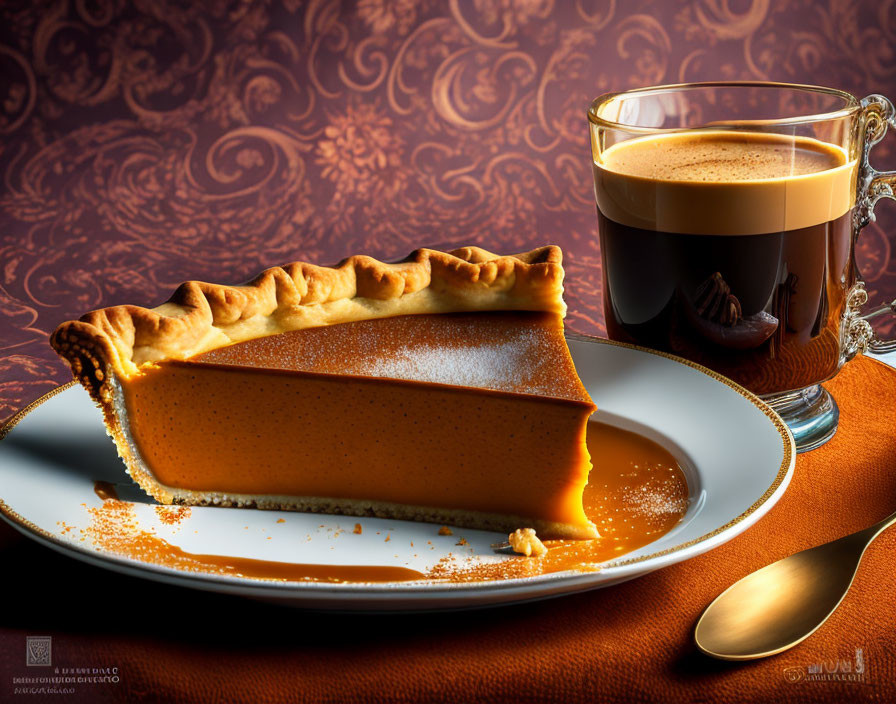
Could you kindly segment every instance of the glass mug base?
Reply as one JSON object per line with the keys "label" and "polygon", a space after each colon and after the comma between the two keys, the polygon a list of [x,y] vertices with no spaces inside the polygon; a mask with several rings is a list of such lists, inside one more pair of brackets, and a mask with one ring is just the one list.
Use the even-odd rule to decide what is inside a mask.
{"label": "glass mug base", "polygon": [[765,395],[760,397],[777,413],[789,428],[794,438],[797,453],[801,453],[818,448],[832,438],[836,432],[839,419],[839,409],[831,394],[818,383],[796,391]]}

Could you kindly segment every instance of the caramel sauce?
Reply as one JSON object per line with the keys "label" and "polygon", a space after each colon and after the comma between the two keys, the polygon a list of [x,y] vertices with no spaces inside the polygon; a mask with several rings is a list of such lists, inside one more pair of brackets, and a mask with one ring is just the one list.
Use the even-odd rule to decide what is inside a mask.
{"label": "caramel sauce", "polygon": [[646,437],[592,420],[588,425],[587,443],[594,467],[583,497],[585,512],[596,525],[601,535],[600,539],[581,541],[544,541],[549,552],[538,558],[513,557],[497,563],[479,564],[473,560],[443,559],[430,574],[431,578],[459,582],[499,580],[526,577],[569,570],[598,571],[600,563],[615,559],[652,542],[671,530],[683,518],[688,506],[688,484],[678,462],[669,451]]}
{"label": "caramel sauce", "polygon": [[685,476],[674,456],[663,446],[641,435],[606,424],[592,421],[588,426],[588,446],[594,460],[593,480],[586,488],[583,498],[586,513],[597,526],[602,537],[591,546],[588,559],[604,560],[613,559],[656,540],[677,525],[687,510],[689,490]]}
{"label": "caramel sauce", "polygon": [[323,565],[279,562],[240,557],[190,553],[165,542],[165,556],[179,560],[186,560],[203,567],[198,571],[268,580],[293,582],[302,581],[329,582],[333,583],[356,582],[376,583],[420,580],[425,578],[424,574],[412,569],[390,566],[338,565]]}
{"label": "caramel sauce", "polygon": [[298,564],[239,557],[202,554],[188,552],[139,527],[133,504],[116,500],[105,500],[102,506],[88,509],[92,520],[85,533],[100,550],[148,563],[177,569],[181,571],[289,582],[311,581],[336,583],[347,582],[394,582],[424,579],[426,575],[410,569],[390,566],[337,565]]}
{"label": "caramel sauce", "polygon": [[[688,506],[688,486],[682,471],[673,455],[660,445],[640,435],[592,420],[588,425],[588,445],[594,466],[584,497],[585,512],[598,528],[602,537],[596,540],[574,541],[544,541],[549,551],[539,558],[507,557],[496,563],[479,564],[477,558],[446,557],[426,574],[408,568],[385,566],[297,564],[238,557],[190,553],[140,527],[132,503],[116,500],[112,486],[102,482],[95,483],[95,491],[104,501],[103,506],[88,508],[92,521],[84,532],[100,550],[183,571],[289,582],[311,581],[336,583],[357,582],[391,582],[421,580],[448,582],[488,581],[524,577],[569,570],[598,571],[601,563],[618,558],[661,537],[680,521]],[[181,507],[158,507],[173,512],[169,521],[159,514],[164,524],[178,522],[187,516]],[[452,534],[444,527],[438,530],[440,535]],[[457,545],[466,544],[462,536]]]}
{"label": "caramel sauce", "polygon": [[108,482],[99,480],[94,482],[94,492],[100,499],[104,501],[108,499],[114,500],[118,500],[118,495],[114,485]]}

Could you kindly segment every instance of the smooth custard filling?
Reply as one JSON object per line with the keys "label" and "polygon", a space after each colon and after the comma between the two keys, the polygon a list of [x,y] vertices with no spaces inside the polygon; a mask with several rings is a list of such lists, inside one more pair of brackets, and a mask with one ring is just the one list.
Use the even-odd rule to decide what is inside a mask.
{"label": "smooth custard filling", "polygon": [[593,538],[594,531],[582,508],[582,495],[590,467],[584,432],[594,406],[576,374],[563,335],[562,321],[556,313],[500,313],[407,316],[365,321],[279,334],[221,348],[184,361],[164,361],[121,383],[131,437],[145,465],[165,487],[230,494],[325,498],[497,514],[546,521],[571,527],[567,533]]}

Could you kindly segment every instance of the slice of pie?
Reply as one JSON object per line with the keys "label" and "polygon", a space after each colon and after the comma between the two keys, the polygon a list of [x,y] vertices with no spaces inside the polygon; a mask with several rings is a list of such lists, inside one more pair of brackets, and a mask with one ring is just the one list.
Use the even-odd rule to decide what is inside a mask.
{"label": "slice of pie", "polygon": [[447,253],[422,248],[395,265],[356,255],[331,268],[298,263],[267,270],[245,286],[226,286],[195,282],[183,283],[169,301],[154,309],[116,305],[59,325],[50,342],[102,409],[106,425],[133,479],[161,503],[259,507],[418,520],[503,531],[532,526],[542,538],[592,538],[598,535],[583,511],[582,495],[591,465],[585,442],[586,423],[595,408],[576,373],[564,339],[561,251],[550,246],[514,256],[498,256],[472,246]]}

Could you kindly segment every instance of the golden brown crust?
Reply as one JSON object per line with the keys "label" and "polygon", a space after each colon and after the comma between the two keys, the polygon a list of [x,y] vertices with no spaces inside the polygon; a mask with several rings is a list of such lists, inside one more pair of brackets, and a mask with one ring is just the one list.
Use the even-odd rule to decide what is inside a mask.
{"label": "golden brown crust", "polygon": [[76,321],[63,322],[51,336],[51,345],[69,364],[75,377],[100,404],[111,404],[110,375],[128,378],[143,364],[169,359],[181,359],[244,340],[321,325],[407,314],[455,312],[482,310],[537,310],[564,314],[562,254],[557,246],[546,246],[524,253],[502,257],[474,246],[445,252],[419,248],[399,263],[384,263],[367,256],[353,256],[330,268],[299,262],[266,270],[245,285],[231,286],[192,281],[181,284],[167,302],[153,309],[124,305],[92,311]]}
{"label": "golden brown crust", "polygon": [[[376,517],[442,524],[447,523],[459,527],[500,532],[514,531],[520,525],[534,526],[538,533],[550,539],[563,540],[589,540],[598,538],[599,534],[593,525],[580,525],[512,515],[466,510],[419,506],[383,501],[277,495],[226,494],[221,492],[195,491],[177,489],[172,491],[172,499],[169,503],[184,505],[239,507],[365,517]],[[529,554],[538,555],[548,551],[536,536]],[[535,543],[541,546],[541,551],[534,547]]]}

